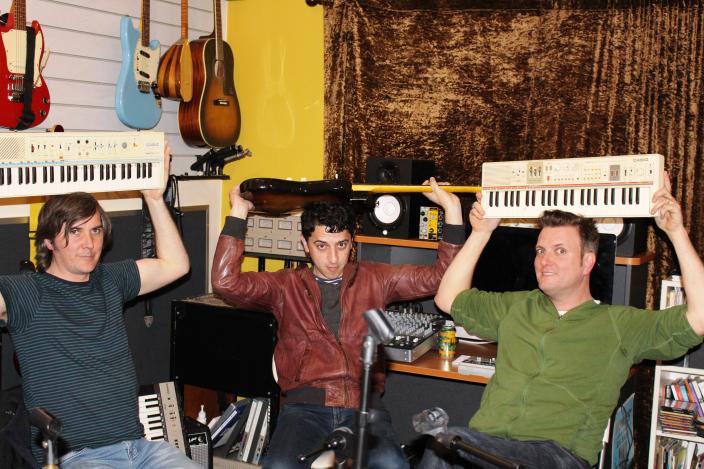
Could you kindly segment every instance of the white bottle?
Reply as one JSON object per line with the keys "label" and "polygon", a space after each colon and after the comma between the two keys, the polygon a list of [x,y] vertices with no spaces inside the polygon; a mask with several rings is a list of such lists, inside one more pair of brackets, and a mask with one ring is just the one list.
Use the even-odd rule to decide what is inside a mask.
{"label": "white bottle", "polygon": [[201,404],[199,413],[196,420],[201,423],[203,424],[207,424],[207,418],[206,413],[204,408],[204,404]]}

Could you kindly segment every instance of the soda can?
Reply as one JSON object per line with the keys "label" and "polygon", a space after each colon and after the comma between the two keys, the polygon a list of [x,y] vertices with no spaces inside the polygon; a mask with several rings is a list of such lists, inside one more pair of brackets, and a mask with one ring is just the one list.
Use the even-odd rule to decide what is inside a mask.
{"label": "soda can", "polygon": [[440,357],[444,359],[454,359],[457,342],[455,326],[450,321],[445,324],[439,333],[438,338],[438,349]]}

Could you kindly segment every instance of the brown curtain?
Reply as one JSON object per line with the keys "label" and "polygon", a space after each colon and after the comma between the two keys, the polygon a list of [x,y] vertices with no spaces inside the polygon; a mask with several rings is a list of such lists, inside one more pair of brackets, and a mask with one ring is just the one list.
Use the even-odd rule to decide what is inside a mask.
{"label": "brown curtain", "polygon": [[[440,178],[459,184],[480,184],[482,161],[578,157],[644,153],[664,153],[677,198],[681,201],[687,226],[697,250],[704,253],[703,204],[698,185],[702,173],[704,125],[702,78],[704,9],[701,1],[586,1],[337,0],[325,10],[325,131],[326,173],[361,182],[368,156],[435,160]],[[659,295],[659,281],[675,269],[672,253],[661,233],[652,232],[648,247],[656,253],[656,262],[651,264],[647,302],[652,308]]]}

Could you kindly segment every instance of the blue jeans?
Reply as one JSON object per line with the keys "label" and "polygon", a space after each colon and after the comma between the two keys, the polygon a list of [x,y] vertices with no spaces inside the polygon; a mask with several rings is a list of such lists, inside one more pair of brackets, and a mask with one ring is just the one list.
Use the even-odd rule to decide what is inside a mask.
{"label": "blue jeans", "polygon": [[[264,469],[308,469],[316,457],[309,458],[305,463],[299,463],[296,457],[319,449],[334,430],[342,426],[356,430],[356,411],[351,409],[294,403],[284,405],[278,418],[276,428],[272,436],[269,448],[263,464]],[[368,444],[367,469],[407,469],[409,466],[400,447],[396,442],[389,415],[386,410],[375,410],[375,420],[367,425]]]}
{"label": "blue jeans", "polygon": [[182,452],[174,446],[164,441],[150,441],[143,438],[139,439],[124,441],[111,445],[95,448],[86,448],[68,453],[60,459],[60,469],[136,469],[140,468],[147,469],[202,469],[202,467],[190,459]]}
{"label": "blue jeans", "polygon": [[[552,441],[521,441],[505,439],[482,433],[467,427],[450,427],[447,434],[459,436],[463,442],[511,462],[522,464],[525,469],[587,469],[591,467],[588,463],[571,452]],[[425,450],[422,460],[416,469],[477,468],[489,468],[494,469],[498,467],[461,450],[450,451],[435,441]]]}

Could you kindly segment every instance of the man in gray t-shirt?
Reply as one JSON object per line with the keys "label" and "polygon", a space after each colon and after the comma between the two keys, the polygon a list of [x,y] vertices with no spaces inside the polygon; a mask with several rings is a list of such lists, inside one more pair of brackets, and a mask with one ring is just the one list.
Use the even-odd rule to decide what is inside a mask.
{"label": "man in gray t-shirt", "polygon": [[[0,277],[0,320],[6,323],[13,337],[22,374],[26,408],[42,407],[61,421],[64,427],[59,443],[60,467],[68,469],[97,465],[109,467],[166,468],[199,468],[179,450],[168,443],[146,441],[137,414],[137,379],[128,344],[122,308],[126,301],[161,288],[186,274],[189,268],[188,256],[164,200],[162,188],[141,191],[154,225],[157,257],[106,264],[98,263],[111,233],[110,220],[93,196],[83,192],[50,197],[40,211],[36,235],[37,273]],[[31,447],[35,457],[41,459],[42,451],[36,442],[36,429]],[[168,177],[169,144],[165,146],[165,170]]]}

